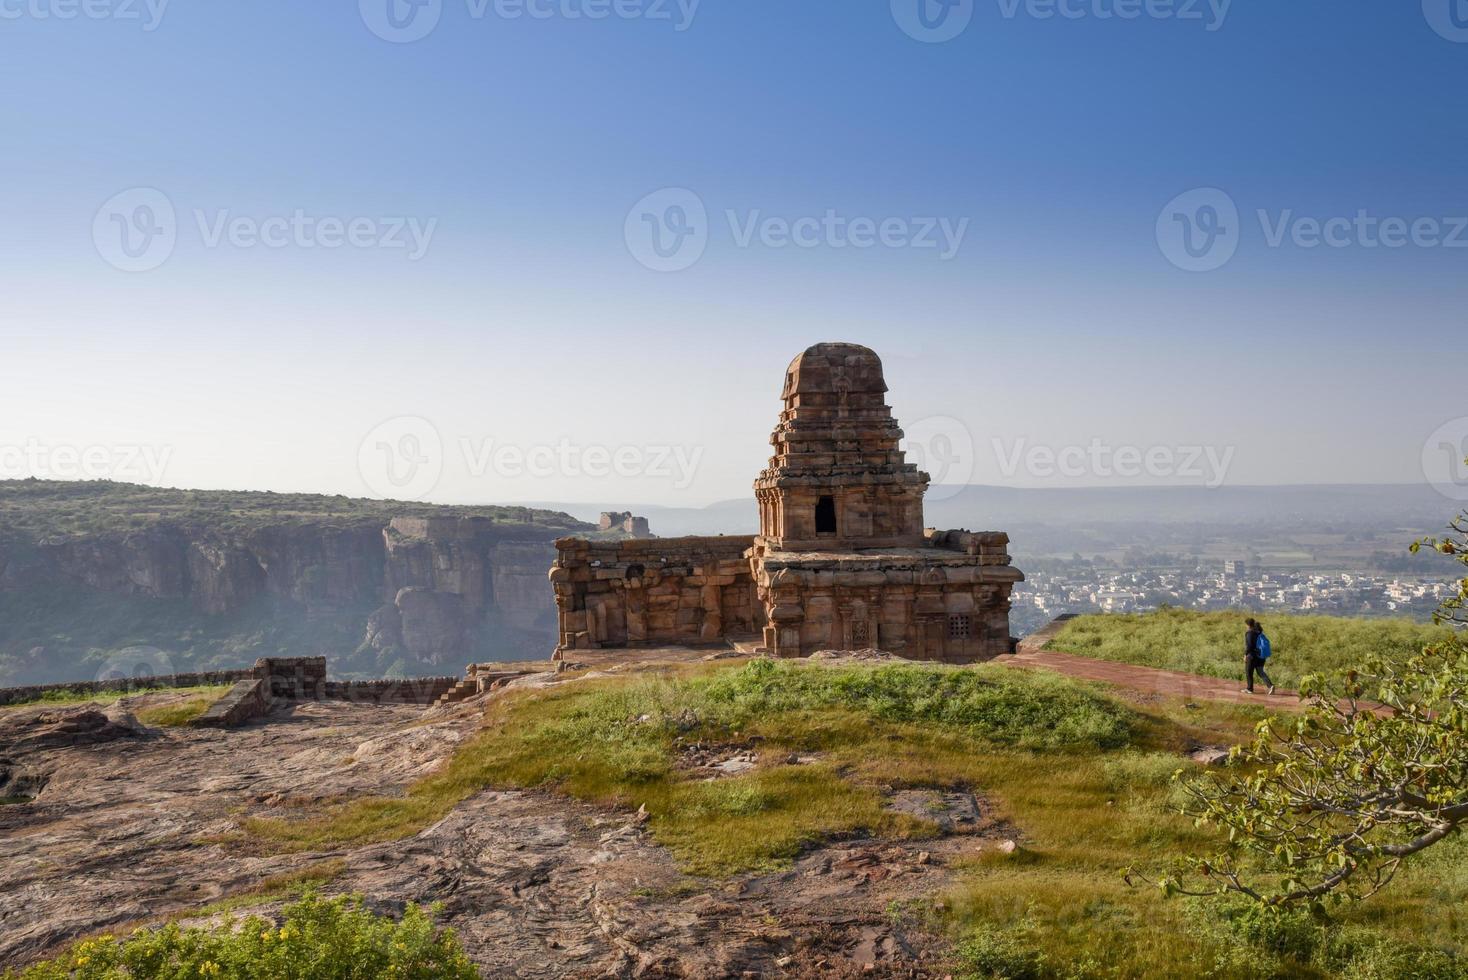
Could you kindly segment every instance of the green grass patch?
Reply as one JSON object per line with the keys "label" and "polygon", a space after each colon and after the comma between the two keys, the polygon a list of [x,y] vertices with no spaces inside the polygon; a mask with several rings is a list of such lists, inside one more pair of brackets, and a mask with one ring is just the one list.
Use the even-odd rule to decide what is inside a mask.
{"label": "green grass patch", "polygon": [[185,701],[141,709],[135,714],[139,721],[146,725],[157,727],[181,727],[186,726],[205,713],[208,709],[228,688],[220,687],[203,696],[191,698]]}
{"label": "green grass patch", "polygon": [[[244,830],[271,849],[308,850],[401,837],[433,823],[470,795],[488,786],[551,787],[592,803],[647,808],[652,832],[691,873],[720,874],[784,865],[812,841],[862,832],[916,837],[933,833],[933,824],[886,811],[880,786],[964,783],[963,760],[993,748],[1092,753],[1125,745],[1134,735],[1134,713],[1089,687],[1055,676],[990,667],[965,669],[908,665],[839,668],[762,660],[744,665],[567,684],[548,691],[508,698],[497,704],[489,729],[461,748],[444,768],[411,787],[403,797],[363,799],[342,803],[302,819],[251,819]],[[763,764],[743,776],[712,782],[691,778],[677,768],[678,747],[696,742],[758,745]],[[791,767],[780,762],[792,752],[821,752],[818,764]]]}
{"label": "green grass patch", "polygon": [[959,941],[955,954],[962,977],[1075,977],[1368,978],[1399,980],[1415,977],[1467,978],[1463,957],[1468,938],[1468,840],[1448,842],[1405,871],[1391,887],[1364,904],[1339,909],[1330,924],[1313,924],[1304,941],[1285,942],[1274,933],[1300,934],[1300,922],[1259,924],[1235,903],[1162,899],[1155,888],[1127,886],[1121,872],[1133,866],[1157,876],[1180,854],[1205,854],[1219,847],[1219,839],[1176,812],[1181,800],[1172,771],[1197,769],[1181,753],[1197,742],[1227,745],[1247,739],[1260,710],[1244,706],[1206,704],[1191,710],[1172,700],[1147,708],[1143,736],[1119,751],[1083,756],[999,752],[973,758],[965,773],[1025,835],[1022,855],[991,855],[974,862],[946,900]]}
{"label": "green grass patch", "polygon": [[[1221,678],[1243,677],[1245,617],[1252,614],[1241,611],[1205,612],[1166,608],[1148,613],[1084,615],[1070,621],[1046,648],[1059,652]],[[1358,668],[1372,657],[1401,659],[1446,636],[1446,629],[1405,620],[1350,618],[1254,613],[1270,636],[1273,654],[1266,667],[1277,684],[1296,689],[1304,675]]]}
{"label": "green grass patch", "polygon": [[419,980],[478,980],[479,973],[464,954],[453,931],[435,928],[431,911],[410,904],[399,921],[366,911],[359,897],[320,898],[309,894],[284,908],[280,923],[254,916],[238,924],[211,929],[183,929],[173,922],[155,930],[139,929],[126,939],[104,936],[78,943],[62,956],[18,971],[5,970],[6,980],[117,980],[153,978],[220,978],[224,980],[345,980],[364,977],[410,977]]}

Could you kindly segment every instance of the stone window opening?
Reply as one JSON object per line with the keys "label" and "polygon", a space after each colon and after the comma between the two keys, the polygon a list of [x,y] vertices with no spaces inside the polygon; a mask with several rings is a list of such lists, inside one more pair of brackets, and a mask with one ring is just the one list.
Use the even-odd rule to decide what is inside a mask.
{"label": "stone window opening", "polygon": [[971,632],[971,619],[969,615],[949,615],[948,620],[948,638],[958,640],[966,640],[970,638]]}
{"label": "stone window opening", "polygon": [[833,496],[823,496],[818,499],[815,510],[815,528],[817,534],[837,534],[837,523],[835,503]]}

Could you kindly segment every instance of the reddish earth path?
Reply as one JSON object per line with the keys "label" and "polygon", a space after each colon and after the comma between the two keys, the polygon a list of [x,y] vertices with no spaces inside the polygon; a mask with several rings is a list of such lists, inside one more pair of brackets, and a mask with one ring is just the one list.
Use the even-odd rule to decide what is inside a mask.
{"label": "reddish earth path", "polygon": [[1143,692],[1190,699],[1259,705],[1282,710],[1301,710],[1304,706],[1296,692],[1278,688],[1274,696],[1265,695],[1266,687],[1258,684],[1254,696],[1242,692],[1242,679],[1223,679],[1090,658],[1042,649],[1064,628],[1067,617],[1062,617],[1021,641],[1015,654],[998,658],[993,662],[1010,666],[1045,669],[1082,679],[1103,682]]}

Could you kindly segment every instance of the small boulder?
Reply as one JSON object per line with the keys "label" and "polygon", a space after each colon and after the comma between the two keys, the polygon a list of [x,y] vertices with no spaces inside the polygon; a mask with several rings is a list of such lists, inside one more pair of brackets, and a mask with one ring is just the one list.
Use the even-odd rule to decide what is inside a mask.
{"label": "small boulder", "polygon": [[1205,746],[1190,753],[1189,758],[1196,763],[1208,767],[1219,767],[1226,766],[1230,759],[1230,749],[1216,746]]}

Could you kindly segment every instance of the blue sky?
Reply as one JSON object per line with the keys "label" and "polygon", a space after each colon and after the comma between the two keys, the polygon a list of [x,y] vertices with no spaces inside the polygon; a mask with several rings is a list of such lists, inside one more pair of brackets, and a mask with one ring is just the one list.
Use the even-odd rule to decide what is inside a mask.
{"label": "blue sky", "polygon": [[[6,281],[1,297],[0,475],[67,475],[68,448],[114,476],[178,485],[418,496],[445,501],[555,499],[694,504],[744,494],[766,455],[784,363],[813,341],[839,339],[872,345],[887,361],[892,405],[929,454],[963,456],[939,478],[1019,485],[1209,482],[1176,466],[1124,477],[1102,464],[1053,473],[1031,449],[1213,450],[1233,484],[1420,481],[1437,445],[1468,437],[1465,405],[1446,368],[1463,350],[1468,250],[1468,38],[1444,0],[1382,4],[1101,0],[1025,0],[965,0],[938,29],[968,26],[941,43],[909,37],[918,1],[619,0],[621,15],[590,19],[611,0],[535,0],[536,16],[509,17],[518,1],[441,0],[420,10],[394,0],[398,23],[433,29],[411,44],[383,38],[387,4],[88,0],[0,0],[0,253]],[[672,228],[670,203],[697,202],[695,251],[674,254],[675,272],[650,269],[638,228]],[[493,452],[567,447],[630,451],[620,473],[560,462],[529,473]],[[1173,236],[1220,199],[1238,211],[1195,272]],[[433,479],[385,484],[370,460],[408,435],[427,447]],[[131,260],[115,246],[135,217],[156,231],[158,197],[171,211],[169,245]],[[1360,215],[1418,230],[1402,247],[1372,247]],[[323,247],[321,220],[359,228],[358,242]],[[1311,221],[1335,220],[1340,245],[1309,248]],[[850,222],[890,229],[889,243],[858,247]],[[167,462],[144,474],[121,463],[144,447]],[[780,229],[805,220],[809,247],[786,244]],[[669,474],[656,455],[697,462]]]}

